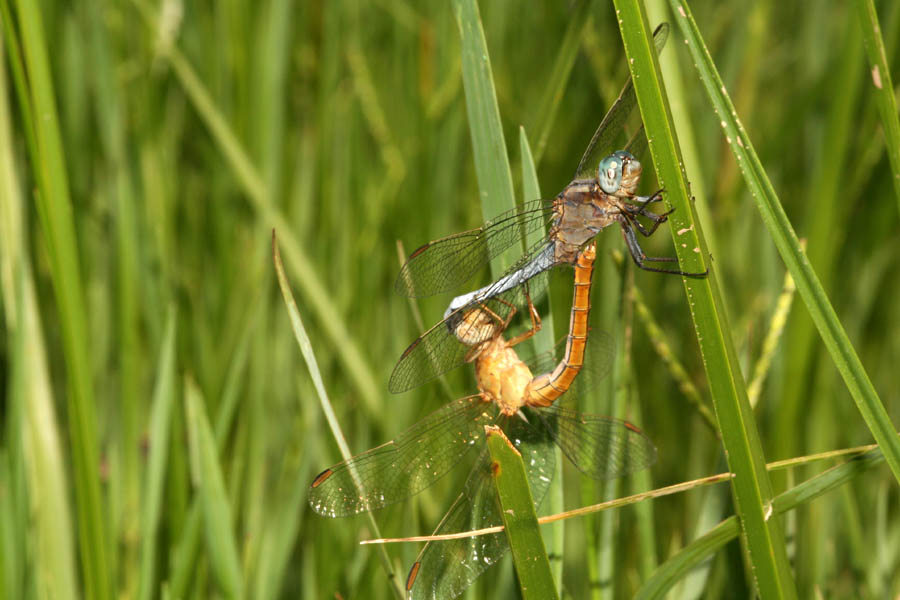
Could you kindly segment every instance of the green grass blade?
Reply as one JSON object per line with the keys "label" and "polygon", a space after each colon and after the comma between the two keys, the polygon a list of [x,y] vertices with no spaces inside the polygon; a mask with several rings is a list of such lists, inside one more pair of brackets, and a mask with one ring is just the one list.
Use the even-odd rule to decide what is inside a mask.
{"label": "green grass blade", "polygon": [[[520,127],[519,136],[522,167],[522,196],[524,201],[541,198],[541,192],[534,161],[530,146],[524,128]],[[542,317],[542,328],[532,338],[535,355],[552,351],[556,340],[549,293],[546,302],[541,313],[546,316]],[[525,248],[531,248],[547,233],[536,228],[525,236]]]}
{"label": "green grass blade", "polygon": [[[295,338],[305,361],[325,415],[342,455],[343,459],[347,460],[352,456],[329,399],[317,363],[312,347],[295,302],[284,270],[275,235],[273,230],[272,243],[273,257],[277,278],[288,313]],[[403,598],[405,594],[400,587],[399,579],[393,569],[392,564],[386,550],[381,546],[379,552],[384,569],[395,595],[399,598]],[[374,536],[381,537],[378,526],[371,512],[365,512]]]}
{"label": "green grass blade", "polygon": [[486,427],[487,441],[492,460],[491,468],[493,481],[497,491],[504,525],[524,600],[558,598],[544,544],[537,521],[533,500],[521,455],[498,427]]}
{"label": "green grass blade", "polygon": [[885,139],[885,143],[893,176],[892,180],[900,209],[900,120],[886,52],[876,9],[873,0],[856,0],[857,11],[860,19],[867,56],[872,70],[871,75]]}
{"label": "green grass blade", "polygon": [[[736,474],[732,487],[752,566],[752,573],[762,597],[796,597],[780,521],[768,518],[773,495],[759,436],[732,340],[715,272],[711,270],[707,279],[684,279],[687,295],[731,472]],[[675,210],[669,221],[681,269],[694,272],[703,271],[706,254],[699,223],[694,216],[670,112],[665,100],[656,54],[642,4],[634,0],[616,0],[615,4],[630,69],[660,184],[667,192],[667,201]]]}
{"label": "green grass blade", "polygon": [[108,539],[105,530],[105,511],[100,487],[99,464],[91,367],[89,359],[86,312],[68,182],[41,13],[41,4],[21,0],[16,3],[34,122],[25,126],[34,128],[37,154],[31,158],[38,186],[37,209],[47,245],[53,283],[56,294],[68,386],[68,420],[77,504],[78,536],[84,588],[88,597],[104,600],[111,597],[112,580],[107,553]]}
{"label": "green grass blade", "polygon": [[[250,318],[247,323],[237,347],[226,378],[214,423],[214,434],[219,455],[223,453],[236,416],[240,393],[245,376],[250,344],[250,339],[256,324],[256,318]],[[202,519],[201,504],[199,498],[194,498],[187,512],[185,523],[177,540],[172,546],[174,557],[172,562],[168,589],[174,598],[184,597],[193,581],[197,566],[197,557],[201,532]],[[255,309],[257,302],[251,312],[252,316],[259,314]]]}
{"label": "green grass blade", "polygon": [[[476,0],[454,0],[453,9],[461,36],[462,70],[470,134],[481,199],[482,215],[485,221],[515,207],[515,202],[511,172],[499,112],[485,37]],[[523,247],[514,245],[491,262],[492,275],[499,276],[521,256]]]}
{"label": "green grass blade", "polygon": [[882,450],[894,476],[900,481],[900,439],[880,399],[835,312],[820,281],[807,258],[768,177],[765,172],[728,96],[686,4],[671,0],[674,9],[681,15],[676,19],[687,41],[687,46],[700,73],[700,79],[715,109],[736,159],[771,237],[796,284],[797,290],[818,330],[823,341],[868,427]]}
{"label": "green grass blade", "polygon": [[[738,536],[740,530],[736,517],[730,517],[720,523],[710,531],[686,546],[660,566],[651,578],[645,582],[634,598],[642,600],[664,598],[673,585],[710,557],[713,553]],[[863,473],[880,464],[885,460],[880,449],[874,449],[826,471],[804,482],[777,496],[772,506],[774,514],[779,516],[835,489],[857,478]]]}
{"label": "green grass blade", "polygon": [[151,442],[143,498],[139,583],[137,596],[139,600],[149,600],[154,597],[154,580],[155,562],[158,549],[157,540],[164,489],[166,461],[168,455],[172,408],[175,402],[175,391],[176,383],[175,358],[176,321],[174,308],[170,308],[160,354],[155,388],[150,417],[149,438]]}
{"label": "green grass blade", "polygon": [[243,596],[243,575],[234,533],[230,504],[216,449],[215,440],[206,413],[203,400],[195,384],[189,380],[186,384],[185,393],[186,416],[192,476],[199,494],[208,559],[213,573],[223,594],[228,598],[239,598]]}
{"label": "green grass blade", "polygon": [[[532,153],[524,127],[520,127],[519,133],[522,173],[522,192],[523,202],[541,197],[540,186]],[[532,337],[532,344],[536,356],[553,350],[556,340],[550,293],[538,309],[543,314],[541,330]],[[555,527],[545,530],[554,581],[557,581],[558,593],[562,594],[562,582],[565,530],[561,527]],[[564,510],[563,478],[558,475],[550,485],[544,507],[548,514],[558,513]],[[532,247],[545,232],[536,229],[525,236],[525,247]],[[556,458],[555,473],[559,474],[563,472],[562,453],[554,447]]]}

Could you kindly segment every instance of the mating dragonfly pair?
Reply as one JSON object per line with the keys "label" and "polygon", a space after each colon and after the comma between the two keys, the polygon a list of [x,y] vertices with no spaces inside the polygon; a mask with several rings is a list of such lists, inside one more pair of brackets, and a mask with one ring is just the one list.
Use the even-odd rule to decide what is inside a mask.
{"label": "mating dragonfly pair", "polygon": [[[492,484],[484,427],[499,424],[523,456],[536,506],[542,499],[553,476],[553,442],[587,476],[608,480],[646,467],[655,460],[656,448],[638,428],[628,422],[579,412],[574,408],[575,388],[588,388],[610,363],[612,349],[606,337],[593,333],[588,345],[589,296],[596,251],[595,236],[606,227],[618,223],[633,261],[642,269],[688,276],[706,275],[649,265],[677,259],[646,256],[636,235],[651,236],[670,213],[655,214],[648,209],[662,198],[661,191],[649,196],[635,195],[642,170],[638,158],[647,144],[642,127],[623,150],[612,152],[636,101],[630,78],[594,135],[576,171],[575,179],[552,201],[534,200],[477,228],[426,244],[412,253],[397,279],[398,292],[417,297],[449,291],[466,281],[492,259],[534,231],[548,229],[505,274],[491,284],[451,300],[443,320],[418,338],[403,354],[390,379],[389,389],[395,393],[409,390],[467,362],[474,362],[478,393],[447,404],[389,442],[323,471],[310,486],[310,504],[317,513],[335,518],[391,505],[427,488],[477,447],[475,464],[462,492],[435,531],[436,535],[502,524]],[[508,549],[504,533],[429,543],[424,547],[408,576],[407,589],[411,598],[454,598]],[[575,287],[568,334],[562,358],[540,357],[529,364],[520,359],[514,347],[540,329],[540,318],[531,300],[545,291],[547,271],[559,265],[574,265]],[[504,335],[518,310],[529,316],[531,328],[508,341]],[[669,28],[663,23],[654,34],[657,50],[664,45]],[[588,349],[596,366],[579,376]]]}

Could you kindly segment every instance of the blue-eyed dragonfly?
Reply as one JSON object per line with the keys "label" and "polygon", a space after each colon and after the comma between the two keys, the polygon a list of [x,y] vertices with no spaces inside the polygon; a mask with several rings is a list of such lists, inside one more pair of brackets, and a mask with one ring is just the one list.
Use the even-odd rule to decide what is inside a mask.
{"label": "blue-eyed dragonfly", "polygon": [[[623,151],[611,151],[636,103],[633,86],[630,78],[595,133],[577,168],[574,180],[553,200],[535,200],[495,218],[481,227],[428,243],[413,252],[401,270],[395,287],[402,293],[411,296],[426,296],[451,290],[467,280],[490,260],[521,240],[523,235],[549,227],[545,236],[531,247],[502,277],[487,286],[452,299],[443,320],[423,334],[404,351],[390,378],[389,389],[395,393],[409,390],[473,359],[479,350],[460,342],[460,329],[468,326],[461,317],[476,307],[487,307],[505,319],[512,307],[524,307],[527,295],[537,298],[546,285],[546,272],[554,266],[577,264],[579,251],[603,229],[615,223],[620,225],[628,250],[637,265],[646,270],[689,276],[702,276],[706,274],[653,267],[646,263],[673,262],[676,258],[647,256],[639,246],[637,233],[650,237],[669,215],[650,212],[649,205],[662,199],[661,191],[649,196],[635,195],[642,169],[638,158],[646,144],[642,127]],[[668,34],[668,24],[661,24],[653,35],[658,49],[662,49]],[[650,224],[643,224],[638,217],[645,218]]]}

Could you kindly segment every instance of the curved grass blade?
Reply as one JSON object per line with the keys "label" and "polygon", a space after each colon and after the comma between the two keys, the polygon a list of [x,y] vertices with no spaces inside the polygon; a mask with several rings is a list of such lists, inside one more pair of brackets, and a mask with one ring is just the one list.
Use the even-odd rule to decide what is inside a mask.
{"label": "curved grass blade", "polygon": [[[752,566],[752,573],[762,597],[797,597],[780,523],[767,517],[773,494],[758,433],[750,406],[714,271],[710,270],[709,277],[702,279],[685,279],[684,283],[731,472],[736,474],[732,487]],[[655,49],[650,41],[649,30],[642,4],[636,0],[615,0],[623,40],[652,154],[661,186],[668,191],[667,199],[676,212],[669,218],[681,269],[698,273],[705,269],[696,263],[706,261],[705,247],[699,225],[693,213],[670,112],[665,100]]]}
{"label": "curved grass blade", "polygon": [[740,121],[697,28],[686,3],[670,0],[673,10],[681,16],[677,19],[705,89],[722,124],[727,139],[768,230],[797,287],[798,292],[819,332],[825,345],[868,427],[882,450],[894,476],[900,481],[900,440],[885,408],[836,314],[820,281],[806,256],[769,179]]}
{"label": "curved grass blade", "polygon": [[523,600],[558,598],[544,544],[540,531],[522,457],[498,426],[485,428],[491,459],[491,475],[499,500],[503,522],[512,553]]}
{"label": "curved grass blade", "polygon": [[[277,243],[274,229],[272,242],[273,260],[280,289],[290,318],[295,337],[308,368],[316,390],[324,413],[344,459],[350,459],[351,453],[338,423],[323,383],[312,347],[293,297],[284,269]],[[403,593],[400,588],[389,557],[383,548],[379,553],[384,568],[394,594],[399,598],[403,598]],[[373,532],[378,532],[379,528],[371,513],[366,513]]]}
{"label": "curved grass blade", "polygon": [[886,52],[876,9],[873,0],[856,0],[856,5],[860,20],[866,52],[872,69],[871,74],[885,138],[885,143],[893,176],[892,181],[900,208],[900,120]]}

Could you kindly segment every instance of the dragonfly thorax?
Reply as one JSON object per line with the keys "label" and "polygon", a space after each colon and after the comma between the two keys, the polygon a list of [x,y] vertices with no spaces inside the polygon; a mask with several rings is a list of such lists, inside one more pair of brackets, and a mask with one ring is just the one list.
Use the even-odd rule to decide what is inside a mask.
{"label": "dragonfly thorax", "polygon": [[555,262],[574,264],[581,249],[601,230],[615,222],[619,211],[616,205],[610,201],[610,196],[602,192],[596,181],[588,180],[576,180],[568,185],[557,198],[555,209],[556,215],[550,234],[555,243]]}

